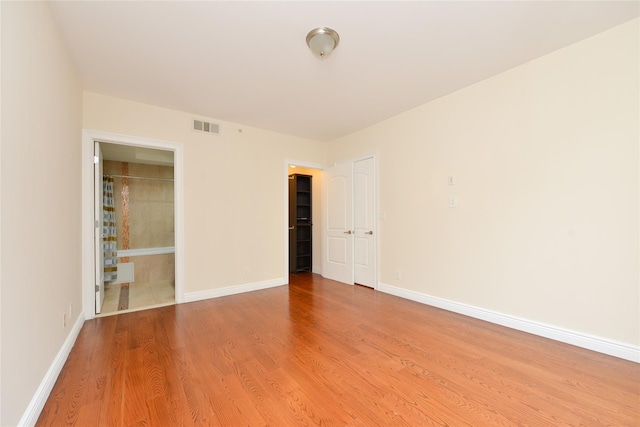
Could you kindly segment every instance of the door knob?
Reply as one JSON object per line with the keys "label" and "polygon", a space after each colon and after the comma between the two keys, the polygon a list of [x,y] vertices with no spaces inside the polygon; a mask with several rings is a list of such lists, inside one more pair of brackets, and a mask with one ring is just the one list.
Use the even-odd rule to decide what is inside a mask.
{"label": "door knob", "polygon": [[352,234],[352,231],[350,230],[346,231],[344,231],[344,234],[350,234],[348,235]]}
{"label": "door knob", "polygon": [[373,235],[373,231],[371,230],[366,232],[363,234],[372,235]]}
{"label": "door knob", "polygon": [[290,229],[288,230],[293,230],[294,228],[294,226],[292,226],[288,228]]}

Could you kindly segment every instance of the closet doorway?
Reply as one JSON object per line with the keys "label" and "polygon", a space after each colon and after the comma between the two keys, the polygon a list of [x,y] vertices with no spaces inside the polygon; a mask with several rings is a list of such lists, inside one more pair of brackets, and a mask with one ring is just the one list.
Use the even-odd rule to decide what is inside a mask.
{"label": "closet doorway", "polygon": [[91,131],[83,131],[83,308],[86,320],[101,315],[114,314],[182,302],[184,298],[183,283],[183,228],[182,145],[178,144]]}
{"label": "closet doorway", "polygon": [[[320,168],[307,166],[299,163],[288,163],[287,168],[287,233],[287,274],[294,274],[302,271],[320,273],[322,264],[321,237],[322,224],[321,220],[322,182],[322,172]],[[292,182],[298,182],[297,191],[293,190],[300,197],[296,203],[292,198]],[[292,206],[292,202],[299,207]],[[294,177],[303,177],[298,180]]]}
{"label": "closet doorway", "polygon": [[323,277],[349,284],[357,284],[373,288],[377,288],[377,251],[378,241],[377,222],[377,169],[375,153],[340,163],[324,171],[323,180],[324,195],[323,200],[323,244],[324,248],[323,267]]}
{"label": "closet doorway", "polygon": [[302,162],[287,160],[285,166],[286,175],[285,194],[285,278],[290,273],[290,229],[289,176],[293,174],[312,174],[313,272],[334,280],[351,285],[358,284],[376,289],[378,276],[378,179],[377,153],[373,152],[346,160],[333,167],[327,168]]}

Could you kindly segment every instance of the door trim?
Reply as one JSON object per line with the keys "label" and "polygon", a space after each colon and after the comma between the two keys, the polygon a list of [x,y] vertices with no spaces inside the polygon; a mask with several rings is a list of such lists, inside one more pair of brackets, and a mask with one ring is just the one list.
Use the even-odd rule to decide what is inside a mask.
{"label": "door trim", "polygon": [[94,253],[94,285],[96,286],[95,305],[95,313],[100,314],[102,310],[102,305],[104,301],[105,291],[104,268],[104,243],[103,239],[104,225],[104,177],[102,147],[100,142],[94,141],[94,173],[93,177],[94,181],[94,243],[93,247]]}
{"label": "door trim", "polygon": [[95,318],[95,295],[94,272],[95,268],[94,251],[94,204],[93,149],[95,141],[124,145],[139,146],[149,148],[172,151],[174,152],[174,192],[175,286],[175,296],[176,304],[185,302],[184,295],[184,192],[183,145],[178,143],[110,133],[99,131],[83,129],[82,140],[82,182],[82,229],[81,233],[82,243],[82,299],[84,316],[86,320]]}

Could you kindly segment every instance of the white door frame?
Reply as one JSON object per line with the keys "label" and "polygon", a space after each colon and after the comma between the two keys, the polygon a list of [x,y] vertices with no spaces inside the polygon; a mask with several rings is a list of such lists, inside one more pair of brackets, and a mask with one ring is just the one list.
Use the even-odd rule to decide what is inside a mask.
{"label": "white door frame", "polygon": [[82,246],[82,294],[83,310],[85,319],[95,319],[95,288],[94,277],[95,269],[94,246],[94,173],[93,166],[94,141],[124,145],[137,146],[174,152],[174,213],[175,229],[174,233],[175,245],[175,295],[176,303],[184,303],[184,198],[183,175],[183,145],[178,143],[143,138],[84,129],[82,137]]}
{"label": "white door frame", "polygon": [[105,252],[104,247],[104,178],[103,159],[101,142],[94,142],[94,223],[94,273],[96,290],[95,303],[95,310],[96,314],[101,313],[105,294],[104,265],[104,256]]}

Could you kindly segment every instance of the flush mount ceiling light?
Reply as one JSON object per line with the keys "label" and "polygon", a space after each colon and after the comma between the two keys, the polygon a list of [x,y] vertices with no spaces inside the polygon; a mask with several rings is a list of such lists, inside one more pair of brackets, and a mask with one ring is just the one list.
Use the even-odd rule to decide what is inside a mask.
{"label": "flush mount ceiling light", "polygon": [[314,55],[319,58],[323,59],[329,56],[338,44],[340,39],[338,33],[333,29],[326,27],[320,27],[312,30],[307,34],[306,40],[307,44]]}

